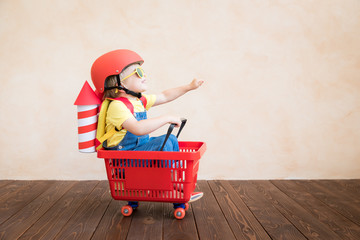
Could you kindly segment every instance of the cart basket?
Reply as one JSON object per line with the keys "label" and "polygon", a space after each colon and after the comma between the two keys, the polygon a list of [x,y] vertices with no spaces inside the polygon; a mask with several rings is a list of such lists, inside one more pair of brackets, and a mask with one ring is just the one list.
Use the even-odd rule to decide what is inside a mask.
{"label": "cart basket", "polygon": [[206,149],[206,144],[203,142],[179,142],[180,152],[142,151],[112,151],[101,149],[98,152],[98,157],[104,159],[112,197],[116,200],[135,201],[153,201],[160,202],[183,203],[189,202],[190,194],[194,191],[196,182],[199,165],[199,161]]}
{"label": "cart basket", "polygon": [[[189,201],[191,193],[194,191],[199,167],[199,160],[206,150],[206,144],[203,142],[179,142],[180,152],[150,151],[121,151],[100,149],[98,152],[98,158],[104,158],[107,175],[109,182],[112,197],[116,200],[133,201],[147,201],[160,202],[185,203]],[[169,127],[168,134],[169,136],[174,126]],[[183,126],[179,130],[180,133]]]}

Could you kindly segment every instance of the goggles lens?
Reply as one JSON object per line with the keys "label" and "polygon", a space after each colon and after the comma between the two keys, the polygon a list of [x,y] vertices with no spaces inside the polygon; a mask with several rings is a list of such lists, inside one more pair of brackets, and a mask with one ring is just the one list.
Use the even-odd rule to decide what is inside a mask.
{"label": "goggles lens", "polygon": [[135,69],[137,75],[141,78],[145,77],[144,76],[144,72],[142,68],[138,67]]}

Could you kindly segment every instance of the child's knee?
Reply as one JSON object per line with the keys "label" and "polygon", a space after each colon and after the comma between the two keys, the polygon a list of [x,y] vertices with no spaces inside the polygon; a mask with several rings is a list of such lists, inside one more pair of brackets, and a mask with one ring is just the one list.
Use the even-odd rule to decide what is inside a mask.
{"label": "child's knee", "polygon": [[165,147],[166,149],[166,151],[179,151],[178,141],[175,135],[170,135]]}
{"label": "child's knee", "polygon": [[172,135],[172,133],[169,137],[168,141],[169,145],[171,145],[174,151],[175,150],[178,148],[178,140],[175,135]]}
{"label": "child's knee", "polygon": [[175,135],[171,134],[169,137],[169,140],[174,143],[177,143],[178,141]]}

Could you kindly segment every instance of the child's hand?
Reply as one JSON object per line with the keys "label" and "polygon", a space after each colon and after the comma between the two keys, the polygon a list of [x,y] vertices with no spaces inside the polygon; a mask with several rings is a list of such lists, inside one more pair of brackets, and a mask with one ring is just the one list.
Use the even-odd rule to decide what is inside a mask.
{"label": "child's hand", "polygon": [[200,79],[196,79],[196,78],[188,85],[190,85],[190,89],[193,90],[194,90],[201,86],[204,82],[204,80]]}
{"label": "child's hand", "polygon": [[173,116],[170,116],[169,114],[168,119],[168,123],[172,124],[176,124],[175,125],[176,128],[180,127],[180,126],[182,122],[181,123],[181,118]]}

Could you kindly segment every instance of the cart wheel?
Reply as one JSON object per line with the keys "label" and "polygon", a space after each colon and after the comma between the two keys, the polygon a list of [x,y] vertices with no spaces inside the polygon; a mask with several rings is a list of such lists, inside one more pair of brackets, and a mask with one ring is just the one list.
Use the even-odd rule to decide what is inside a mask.
{"label": "cart wheel", "polygon": [[185,209],[181,208],[177,208],[174,212],[174,215],[176,219],[180,219],[179,220],[184,218],[185,216]]}
{"label": "cart wheel", "polygon": [[130,206],[128,205],[126,205],[122,207],[121,212],[124,216],[130,216],[132,214],[133,210],[134,209]]}
{"label": "cart wheel", "polygon": [[189,203],[185,203],[185,210],[186,212],[189,208]]}

